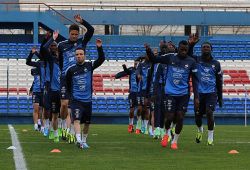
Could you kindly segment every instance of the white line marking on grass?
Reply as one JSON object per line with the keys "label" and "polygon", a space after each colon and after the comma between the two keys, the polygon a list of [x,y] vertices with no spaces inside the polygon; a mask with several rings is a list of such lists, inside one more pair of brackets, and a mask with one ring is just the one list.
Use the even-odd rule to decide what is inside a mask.
{"label": "white line marking on grass", "polygon": [[26,163],[23,155],[22,150],[20,143],[18,139],[18,137],[14,128],[12,125],[8,125],[9,130],[11,135],[12,143],[12,145],[16,147],[15,151],[14,149],[13,151],[14,155],[14,158],[16,170],[27,170]]}

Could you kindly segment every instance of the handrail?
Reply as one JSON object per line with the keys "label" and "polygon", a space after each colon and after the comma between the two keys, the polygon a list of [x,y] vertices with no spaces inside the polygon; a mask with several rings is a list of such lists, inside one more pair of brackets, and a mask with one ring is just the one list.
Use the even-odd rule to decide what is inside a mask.
{"label": "handrail", "polygon": [[[166,4],[132,4],[134,5],[128,4],[118,3],[114,4],[108,3],[87,3],[67,4],[61,4],[59,5],[55,4],[51,4],[49,5],[45,3],[40,3],[22,2],[18,3],[12,2],[2,2],[0,5],[12,5],[16,4],[23,5],[35,5],[33,4],[39,5],[43,5],[51,9],[57,13],[61,16],[70,21],[72,21],[64,16],[59,12],[55,10],[55,8],[62,7],[68,7],[71,9],[75,7],[79,7],[76,9],[83,8],[87,8],[95,10],[95,8],[101,8],[99,9],[110,8],[114,8],[115,11],[119,8],[130,8],[138,10],[141,9],[146,9],[150,10],[155,9],[159,10],[164,9],[178,9],[182,11],[186,9],[198,9],[203,11],[206,9],[220,9],[226,11],[228,9],[232,10],[233,9],[237,10],[241,9],[247,11],[250,9],[250,3],[240,3],[229,4],[225,5],[220,3],[214,4],[197,3],[188,5],[186,4],[181,5],[171,4],[170,3]],[[237,6],[233,6],[236,5],[237,4]]]}
{"label": "handrail", "polygon": [[[22,3],[8,2],[1,2],[0,5],[38,5],[42,5],[46,6],[49,10],[51,10],[57,14],[64,19],[72,23],[76,23],[74,21],[65,16],[61,13],[50,6],[44,3]],[[39,7],[40,10],[40,6]]]}

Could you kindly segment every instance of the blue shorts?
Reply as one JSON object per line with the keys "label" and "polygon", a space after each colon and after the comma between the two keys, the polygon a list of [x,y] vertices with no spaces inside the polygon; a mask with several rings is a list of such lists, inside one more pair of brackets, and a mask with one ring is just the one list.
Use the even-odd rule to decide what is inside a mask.
{"label": "blue shorts", "polygon": [[58,91],[50,91],[49,94],[51,101],[51,113],[58,114],[60,111],[61,102],[60,101],[60,92]]}
{"label": "blue shorts", "polygon": [[164,100],[164,104],[165,110],[167,113],[172,113],[181,112],[186,113],[187,111],[187,109],[190,97],[189,95],[178,96],[174,96],[166,95]]}
{"label": "blue shorts", "polygon": [[209,109],[213,112],[214,111],[215,111],[217,100],[217,94],[215,93],[199,93],[199,113],[202,114],[206,114],[206,110]]}
{"label": "blue shorts", "polygon": [[72,101],[71,102],[71,112],[73,120],[73,121],[76,120],[80,120],[81,125],[83,123],[89,124],[91,123],[92,107],[92,102],[82,102],[74,100]]}
{"label": "blue shorts", "polygon": [[33,92],[32,97],[33,104],[36,103],[38,103],[40,107],[43,107],[43,92]]}
{"label": "blue shorts", "polygon": [[137,103],[137,93],[135,92],[130,92],[130,93],[128,97],[130,106],[130,108],[132,108],[136,107]]}
{"label": "blue shorts", "polygon": [[68,100],[69,98],[69,94],[67,90],[67,86],[66,77],[65,76],[61,76],[60,81],[60,90],[61,96],[60,96],[62,100]]}

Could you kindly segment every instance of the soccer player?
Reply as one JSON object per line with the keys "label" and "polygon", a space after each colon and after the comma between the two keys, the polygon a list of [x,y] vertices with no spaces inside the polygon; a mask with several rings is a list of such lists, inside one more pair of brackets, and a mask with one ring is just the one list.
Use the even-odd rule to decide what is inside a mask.
{"label": "soccer player", "polygon": [[208,42],[202,43],[201,48],[201,56],[196,56],[192,55],[195,44],[199,41],[199,37],[195,34],[190,37],[189,42],[190,46],[190,50],[192,57],[196,60],[197,64],[199,82],[198,86],[199,98],[199,106],[195,106],[195,120],[198,130],[196,137],[196,142],[199,143],[202,141],[203,130],[202,121],[203,115],[206,115],[207,119],[208,131],[208,136],[207,145],[213,145],[214,123],[214,118],[213,113],[215,109],[217,101],[219,103],[219,107],[222,107],[223,100],[222,95],[223,89],[222,91],[223,81],[222,71],[221,69],[220,62],[214,59],[212,55],[212,45]]}
{"label": "soccer player", "polygon": [[149,74],[150,79],[148,83],[149,83],[149,92],[150,104],[151,118],[152,132],[151,132],[155,139],[160,137],[161,130],[160,132],[160,122],[162,117],[161,114],[161,101],[162,97],[161,96],[162,90],[162,86],[161,79],[163,76],[163,69],[164,69],[161,64],[157,63],[156,64],[152,64],[150,75]]}
{"label": "soccer player", "polygon": [[[98,68],[105,60],[105,58],[102,46],[102,41],[97,38],[96,43],[98,54],[98,59],[93,62],[85,62],[86,58],[84,49],[78,47],[75,52],[77,63],[68,69],[66,73],[67,89],[72,98],[71,99],[71,105],[70,105],[72,112],[72,117],[74,122],[74,126],[76,135],[77,145],[81,148],[89,148],[87,142],[87,138],[89,129],[89,125],[91,121],[92,109],[92,93],[93,89],[92,84],[92,78],[94,69]],[[84,127],[82,131],[82,139],[81,136],[81,126],[84,122]]]}
{"label": "soccer player", "polygon": [[146,51],[149,58],[153,63],[160,63],[167,64],[168,69],[166,79],[165,88],[166,120],[165,129],[166,127],[166,133],[161,142],[162,147],[166,147],[168,143],[168,139],[171,134],[170,131],[170,126],[173,121],[174,117],[176,117],[176,125],[174,138],[171,143],[171,149],[178,149],[177,142],[183,126],[183,121],[185,113],[186,113],[190,95],[189,79],[192,75],[192,81],[194,92],[195,100],[198,96],[197,91],[197,80],[196,76],[197,72],[196,64],[195,60],[187,55],[188,51],[188,41],[180,41],[179,43],[177,55],[171,54],[164,56],[154,57],[152,52],[148,45],[146,47]]}
{"label": "soccer player", "polygon": [[75,24],[71,25],[69,28],[69,39],[65,41],[63,41],[58,44],[59,56],[59,64],[61,71],[61,91],[60,89],[61,95],[61,106],[60,113],[62,120],[62,130],[63,128],[62,135],[62,139],[66,140],[66,138],[68,134],[70,125],[66,123],[66,119],[68,115],[68,110],[69,98],[68,94],[66,90],[67,89],[66,85],[65,74],[67,69],[71,66],[75,64],[76,64],[75,53],[76,49],[81,48],[85,50],[87,44],[90,40],[92,37],[94,32],[94,28],[86,21],[79,15],[75,15],[74,18],[76,22],[81,24],[86,27],[87,31],[83,38],[78,39],[79,35],[79,26]]}
{"label": "soccer player", "polygon": [[[115,76],[116,79],[129,75],[129,95],[128,97],[130,106],[129,121],[128,132],[131,133],[134,131],[133,123],[134,119],[134,113],[137,102],[137,87],[138,89],[137,82],[138,82],[136,74],[136,68],[138,64],[139,60],[140,59],[136,59],[134,62],[134,66],[129,68],[127,68],[125,64],[122,65],[124,70],[124,71],[117,73]],[[138,120],[138,116],[137,114],[137,118]]]}
{"label": "soccer player", "polygon": [[57,44],[55,41],[56,40],[58,36],[58,32],[56,30],[53,34],[52,38],[50,38],[46,44],[44,44],[43,48],[45,52],[46,60],[48,64],[49,72],[48,70],[49,76],[49,82],[47,86],[48,90],[48,95],[50,99],[50,103],[48,104],[52,107],[51,108],[50,112],[52,113],[52,121],[53,131],[52,128],[49,137],[50,139],[54,139],[54,142],[59,142],[58,123],[58,117],[60,110],[60,78],[61,72],[59,66],[59,64]]}
{"label": "soccer player", "polygon": [[142,120],[142,122],[141,133],[146,134],[148,134],[148,130],[149,114],[149,106],[147,90],[147,82],[149,70],[151,66],[151,64],[147,55],[146,55],[144,60],[140,63],[138,65],[136,72],[138,79],[140,84],[139,85],[140,91],[137,97],[138,103],[138,110],[142,110],[141,113],[143,122]]}
{"label": "soccer player", "polygon": [[33,47],[29,55],[26,60],[26,65],[35,67],[37,69],[32,69],[32,74],[34,77],[32,92],[33,109],[33,113],[34,129],[38,131],[39,130],[38,126],[39,122],[39,117],[40,107],[43,107],[43,95],[44,87],[45,79],[44,81],[45,75],[44,61],[39,60],[38,62],[31,61],[33,56],[36,55],[40,57],[40,56],[35,47]]}

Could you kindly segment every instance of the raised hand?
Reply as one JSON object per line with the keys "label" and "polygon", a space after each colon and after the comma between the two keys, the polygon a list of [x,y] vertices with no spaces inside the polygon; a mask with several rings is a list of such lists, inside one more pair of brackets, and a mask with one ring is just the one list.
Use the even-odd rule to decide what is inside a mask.
{"label": "raised hand", "polygon": [[96,45],[97,47],[101,47],[102,45],[102,40],[100,39],[96,39]]}
{"label": "raised hand", "polygon": [[37,47],[32,47],[31,51],[33,55],[37,50],[36,49],[36,48]]}
{"label": "raised hand", "polygon": [[190,45],[191,44],[194,45],[195,44],[199,41],[199,37],[198,33],[194,33],[196,34],[190,34],[188,41]]}
{"label": "raised hand", "polygon": [[60,31],[56,30],[53,32],[53,40],[56,40],[58,38],[59,32]]}
{"label": "raised hand", "polygon": [[81,23],[82,21],[82,16],[81,18],[80,14],[78,14],[74,16],[74,18],[77,23]]}

